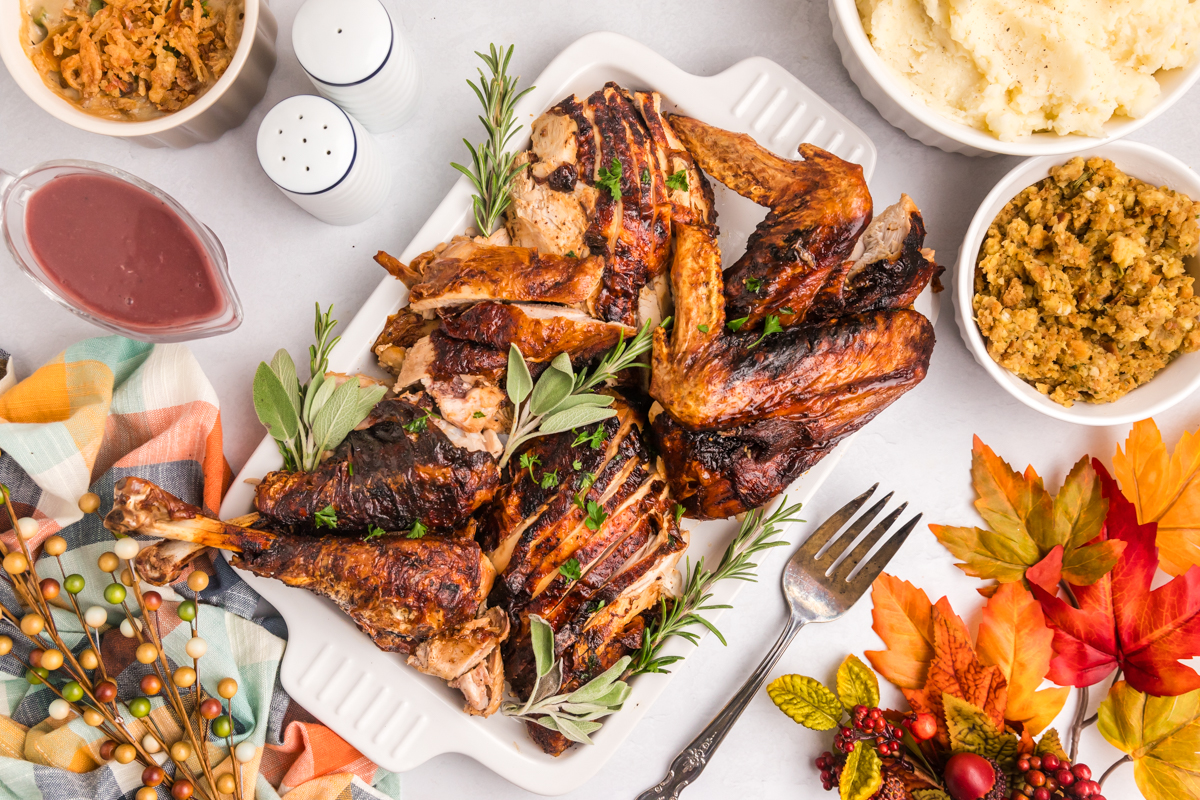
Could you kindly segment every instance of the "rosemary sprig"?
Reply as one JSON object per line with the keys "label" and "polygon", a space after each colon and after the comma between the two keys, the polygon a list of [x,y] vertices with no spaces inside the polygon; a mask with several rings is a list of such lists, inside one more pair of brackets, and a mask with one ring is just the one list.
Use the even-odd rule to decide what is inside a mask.
{"label": "rosemary sprig", "polygon": [[[514,412],[508,440],[499,463],[501,470],[520,446],[532,438],[584,427],[614,416],[617,412],[610,407],[613,397],[595,393],[592,389],[613,379],[625,369],[649,366],[636,360],[649,350],[653,341],[651,324],[648,320],[635,336],[627,341],[623,336],[592,371],[575,374],[568,354],[564,353],[556,357],[535,385],[520,349],[514,344],[510,346],[506,392],[514,407]],[[668,317],[660,324],[665,327],[671,321]]]}
{"label": "rosemary sprig", "polygon": [[554,633],[552,627],[538,616],[529,616],[530,632],[537,679],[528,699],[524,703],[508,702],[501,706],[502,715],[529,721],[560,733],[569,740],[585,744],[593,744],[589,736],[603,725],[597,720],[620,710],[631,689],[620,677],[630,663],[630,656],[624,656],[605,672],[569,694],[557,694],[562,684],[562,661],[554,659]]}
{"label": "rosemary sprig", "polygon": [[711,604],[713,586],[724,580],[756,581],[757,564],[750,559],[756,553],[775,547],[788,545],[786,541],[774,538],[787,525],[796,521],[801,504],[787,505],[786,495],[777,510],[766,519],[762,508],[747,513],[737,534],[728,546],[714,572],[707,570],[703,558],[687,570],[683,592],[672,600],[661,598],[659,618],[645,627],[642,646],[634,653],[627,676],[640,674],[669,672],[665,667],[683,659],[681,655],[661,655],[662,648],[670,638],[680,637],[694,644],[698,643],[699,631],[692,629],[696,624],[707,628],[725,645],[725,638],[715,626],[699,612],[730,608],[729,604]]}
{"label": "rosemary sprig", "polygon": [[506,51],[491,43],[489,55],[475,51],[488,68],[490,78],[479,69],[479,85],[468,79],[469,83],[486,111],[479,117],[487,133],[487,140],[476,147],[469,140],[463,139],[471,154],[472,163],[470,168],[457,163],[450,164],[470,179],[477,193],[473,198],[473,207],[476,226],[482,236],[488,236],[495,229],[497,222],[511,201],[510,189],[513,181],[523,166],[513,166],[516,154],[504,151],[510,141],[522,126],[514,124],[514,106],[521,98],[535,87],[531,86],[519,92],[516,91],[519,78],[508,77],[507,69],[515,47],[510,45]]}

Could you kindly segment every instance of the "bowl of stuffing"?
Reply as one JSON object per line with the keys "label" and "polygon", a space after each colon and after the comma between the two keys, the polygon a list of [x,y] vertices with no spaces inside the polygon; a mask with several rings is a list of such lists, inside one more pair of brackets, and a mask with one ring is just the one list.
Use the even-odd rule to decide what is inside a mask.
{"label": "bowl of stuffing", "polygon": [[1073,156],[1046,156],[1029,159],[1010,172],[988,195],[972,221],[959,254],[954,292],[959,329],[972,355],[1006,391],[1030,407],[1061,420],[1092,426],[1127,424],[1160,413],[1200,388],[1200,298],[1194,294],[1200,271],[1200,177],[1181,161],[1148,145],[1118,141]]}
{"label": "bowl of stuffing", "polygon": [[999,153],[1029,156],[1073,153],[1124,137],[1164,112],[1200,78],[1200,4],[1183,0],[1113,0],[1098,4],[1088,0],[948,0],[938,5],[915,0],[829,0],[834,37],[851,78],[884,118],[917,140],[946,151],[981,157]]}
{"label": "bowl of stuffing", "polygon": [[61,120],[86,131],[130,139],[146,146],[179,148],[213,140],[244,122],[254,105],[262,98],[276,61],[275,40],[278,23],[264,0],[0,0],[0,56],[19,87],[44,110]]}

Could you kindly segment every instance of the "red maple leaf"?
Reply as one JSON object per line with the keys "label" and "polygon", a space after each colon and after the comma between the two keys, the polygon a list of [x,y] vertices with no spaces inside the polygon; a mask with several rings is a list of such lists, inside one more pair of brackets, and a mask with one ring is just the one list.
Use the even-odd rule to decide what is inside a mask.
{"label": "red maple leaf", "polygon": [[1193,567],[1159,588],[1150,590],[1158,565],[1155,523],[1138,525],[1136,511],[1098,460],[1092,462],[1110,506],[1100,538],[1120,540],[1126,545],[1113,570],[1091,586],[1070,586],[1080,608],[1076,608],[1035,583],[1031,587],[1054,631],[1055,656],[1047,676],[1058,685],[1091,686],[1120,668],[1131,687],[1155,696],[1175,696],[1200,688],[1200,674],[1178,661],[1200,655],[1200,566]]}

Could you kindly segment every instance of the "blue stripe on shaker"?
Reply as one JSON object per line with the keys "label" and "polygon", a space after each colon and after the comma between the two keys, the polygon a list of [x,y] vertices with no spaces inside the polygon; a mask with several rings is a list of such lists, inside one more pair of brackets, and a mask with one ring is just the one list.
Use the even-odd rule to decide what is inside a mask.
{"label": "blue stripe on shaker", "polygon": [[389,49],[385,57],[377,69],[369,75],[362,79],[353,82],[337,84],[326,82],[313,75],[307,69],[301,61],[301,67],[311,79],[325,86],[338,87],[346,87],[359,85],[374,78],[387,64],[391,57],[394,48],[395,40],[395,26],[385,6],[383,8],[389,20],[389,30],[390,36]]}
{"label": "blue stripe on shaker", "polygon": [[345,173],[335,183],[324,189],[315,192],[303,193],[286,190],[293,194],[303,196],[313,196],[322,194],[332,190],[341,184],[349,176],[355,165],[358,154],[358,147],[357,134],[354,128],[354,121],[347,112],[339,106],[332,104],[340,110],[351,124],[351,131],[354,138],[354,153]]}

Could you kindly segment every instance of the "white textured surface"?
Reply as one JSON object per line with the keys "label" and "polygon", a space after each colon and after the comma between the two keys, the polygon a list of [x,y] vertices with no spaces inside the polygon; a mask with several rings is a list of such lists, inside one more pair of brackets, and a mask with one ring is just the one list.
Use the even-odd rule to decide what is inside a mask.
{"label": "white textured surface", "polygon": [[346,177],[356,157],[356,137],[350,118],[332,102],[316,95],[307,94],[291,97],[279,103],[270,110],[260,125],[256,145],[259,162],[268,177],[282,189],[293,193],[310,194],[331,189]]}
{"label": "white textured surface", "polygon": [[[1018,162],[1017,158],[972,159],[927,148],[892,127],[863,99],[841,65],[824,0],[660,0],[612,0],[600,6],[539,0],[514,0],[502,5],[459,0],[387,1],[389,10],[399,11],[425,76],[417,115],[410,124],[379,139],[396,183],[385,209],[365,224],[344,230],[322,225],[283,198],[258,167],[253,145],[259,119],[273,103],[311,88],[290,50],[290,23],[299,2],[278,0],[272,5],[280,20],[280,60],[265,98],[247,124],[216,142],[182,151],[155,151],[74,130],[42,112],[0,71],[0,162],[15,170],[49,158],[86,157],[113,163],[163,187],[216,232],[229,252],[235,281],[246,306],[246,322],[235,333],[191,345],[221,398],[228,456],[237,470],[257,444],[261,433],[250,405],[249,385],[257,363],[282,345],[299,357],[311,342],[311,303],[318,299],[349,316],[379,284],[380,271],[368,257],[379,248],[400,252],[458,177],[447,162],[467,158],[460,138],[481,139],[476,100],[465,83],[479,64],[473,53],[491,42],[517,42],[514,73],[535,76],[566,45],[588,31],[615,30],[645,43],[690,73],[712,75],[749,56],[764,55],[792,72],[869,134],[880,152],[871,186],[878,204],[888,204],[906,190],[921,207],[941,264],[952,264],[971,217],[994,183]],[[947,307],[937,326],[939,342],[927,381],[867,426],[804,516],[818,521],[875,480],[895,489],[933,522],[973,524],[968,468],[972,432],[1020,466],[1032,461],[1053,485],[1084,451],[1108,460],[1126,428],[1083,428],[1048,419],[1003,393],[967,353]],[[775,640],[785,615],[777,584],[782,557],[777,552],[765,565],[762,582],[747,587],[722,623],[730,647],[709,640],[691,659],[606,767],[570,798],[584,800],[631,798],[660,778],[669,760],[716,712]],[[830,740],[796,726],[760,695],[697,783],[686,791],[688,800],[825,798],[810,762]],[[26,371],[96,330],[54,305],[0,255],[6,307],[0,342]],[[844,653],[877,647],[865,604],[837,623],[805,629],[775,672],[802,672],[828,679]],[[464,756],[441,756],[404,776],[406,798],[475,797],[503,800],[531,797]],[[923,534],[906,545],[893,570],[938,596],[945,592],[973,625],[980,598],[933,537]],[[1157,146],[1193,165],[1200,163],[1200,91],[1193,89],[1175,108],[1131,137]],[[1192,398],[1157,419],[1169,440],[1200,424],[1200,399]],[[1092,728],[1085,737],[1082,755],[1099,770],[1119,757]],[[1107,784],[1109,798],[1138,797],[1127,767]]]}
{"label": "white textured surface", "polygon": [[348,84],[368,78],[382,66],[392,46],[393,37],[388,13],[379,0],[307,0],[297,12],[292,29],[292,43],[298,61],[310,75],[323,82],[335,84]]}

